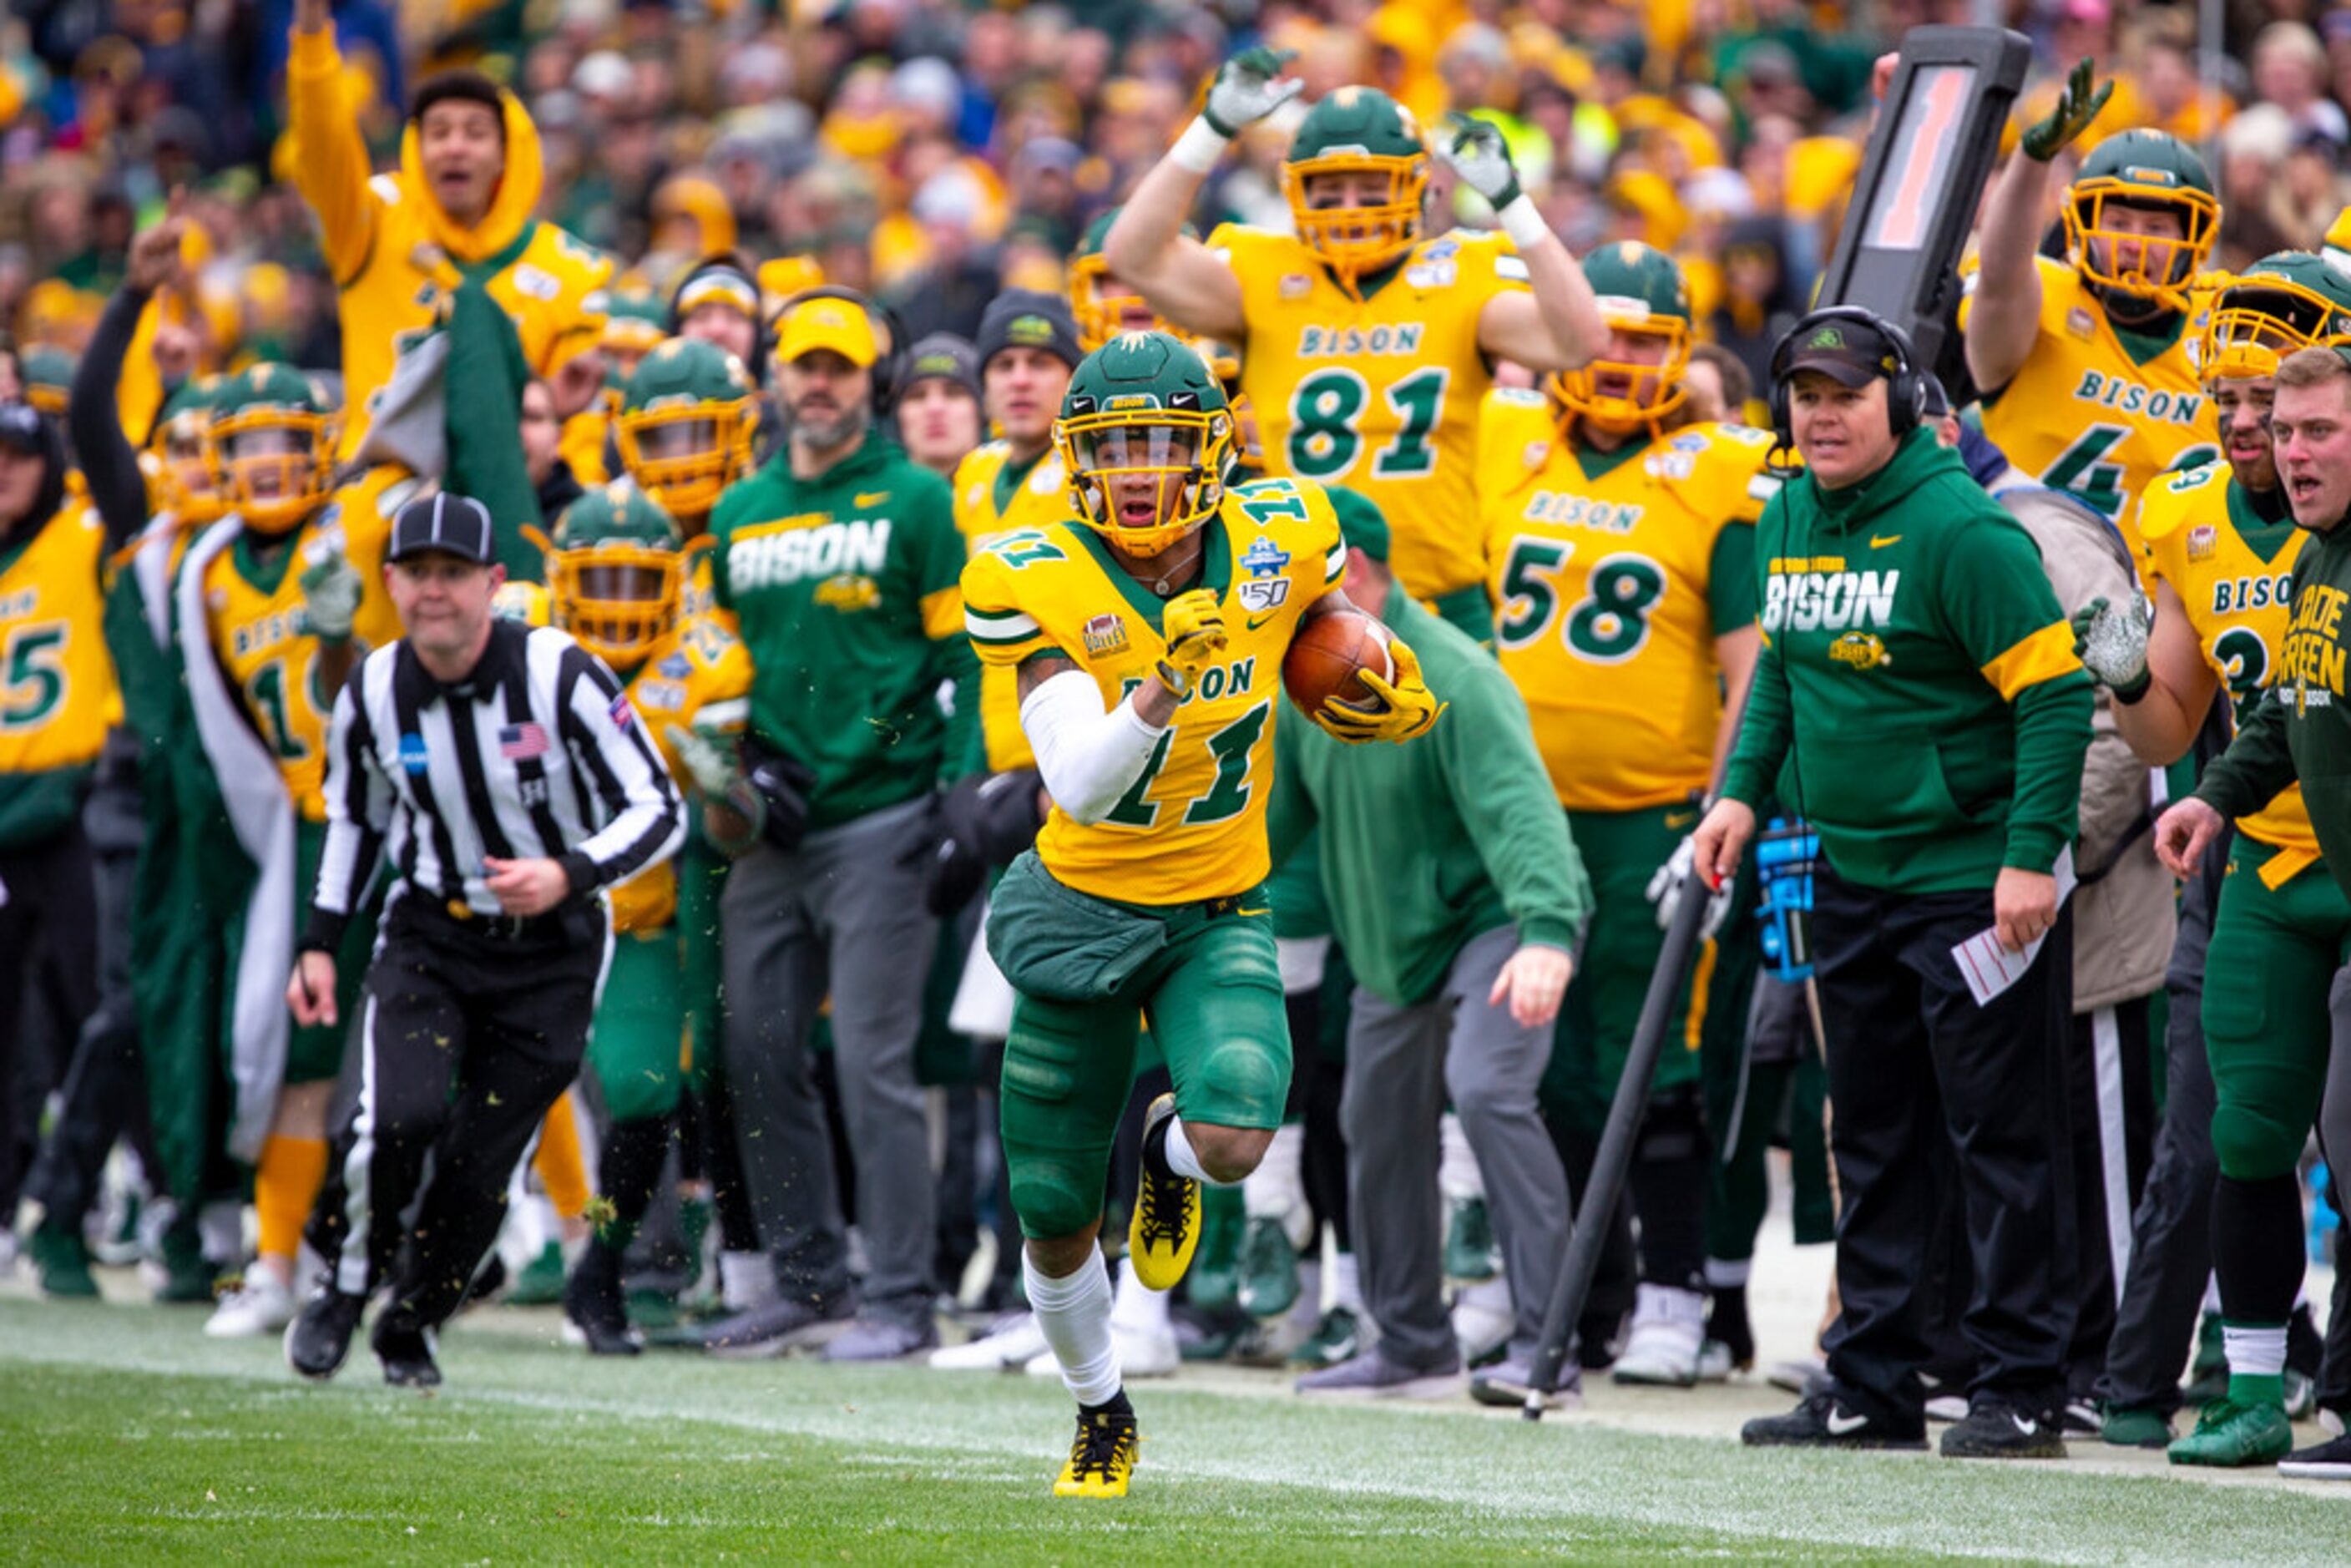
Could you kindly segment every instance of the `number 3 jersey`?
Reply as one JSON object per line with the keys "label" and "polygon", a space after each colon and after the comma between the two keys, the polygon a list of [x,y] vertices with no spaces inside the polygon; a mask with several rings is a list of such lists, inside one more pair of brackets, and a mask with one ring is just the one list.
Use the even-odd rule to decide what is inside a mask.
{"label": "number 3 jersey", "polygon": [[1353,488],[1376,504],[1390,525],[1393,570],[1415,597],[1429,601],[1479,583],[1485,574],[1471,468],[1479,402],[1492,385],[1492,370],[1478,345],[1479,322],[1485,304],[1499,292],[1526,287],[1524,264],[1499,234],[1458,231],[1419,241],[1383,284],[1361,301],[1341,287],[1316,253],[1292,235],[1228,224],[1211,234],[1207,246],[1228,263],[1239,285],[1248,335],[1241,357],[1240,392],[1256,412],[1269,473]]}
{"label": "number 3 jersey", "polygon": [[[1265,813],[1283,658],[1301,615],[1344,576],[1345,554],[1339,525],[1324,493],[1315,485],[1268,478],[1233,488],[1207,524],[1201,585],[1217,592],[1229,639],[1224,653],[1203,669],[1136,781],[1100,823],[1079,823],[1056,807],[1039,836],[1037,852],[1058,882],[1088,894],[1130,904],[1162,907],[1235,895],[1254,889],[1270,873]],[[969,560],[962,578],[967,625],[982,664],[1015,668],[1040,653],[1067,656],[1095,680],[1107,710],[1146,676],[1165,655],[1160,600],[1121,568],[1095,532],[1072,521],[1002,535]]]}
{"label": "number 3 jersey", "polygon": [[1479,469],[1499,663],[1527,701],[1538,744],[1562,803],[1570,810],[1617,813],[1681,801],[1708,784],[1723,703],[1714,640],[1755,621],[1753,525],[1779,482],[1763,469],[1771,436],[1735,424],[1694,424],[1602,455],[1565,440],[1542,394],[1504,389],[1488,398],[1480,430]]}
{"label": "number 3 jersey", "polygon": [[[2142,575],[2168,583],[2179,600],[2201,652],[2230,694],[2234,715],[2241,720],[2255,695],[2274,678],[2289,628],[2291,575],[2306,537],[2287,515],[2273,522],[2258,514],[2223,461],[2157,480],[2139,500],[2136,527]],[[2320,857],[2316,839],[2297,782],[2237,825],[2250,837],[2284,852],[2265,862],[2260,874],[2275,888]]]}

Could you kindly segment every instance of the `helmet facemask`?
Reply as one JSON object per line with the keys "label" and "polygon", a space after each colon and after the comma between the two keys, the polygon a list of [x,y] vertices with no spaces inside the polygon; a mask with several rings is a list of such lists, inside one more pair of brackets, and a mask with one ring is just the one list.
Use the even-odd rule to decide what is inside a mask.
{"label": "helmet facemask", "polygon": [[217,501],[225,509],[234,510],[249,527],[265,533],[282,533],[308,518],[332,490],[333,422],[326,415],[279,405],[265,404],[240,409],[214,419],[205,449]]}
{"label": "helmet facemask", "polygon": [[2205,382],[2273,377],[2281,360],[2296,350],[2342,341],[2351,330],[2351,320],[2337,304],[2317,291],[2283,277],[2260,276],[2222,290],[2209,314],[2199,350],[2199,373]]}
{"label": "helmet facemask", "polygon": [[554,622],[589,651],[617,668],[637,664],[675,626],[681,610],[686,552],[628,541],[607,539],[588,546],[550,550],[546,556]]}
{"label": "helmet facemask", "polygon": [[748,399],[730,402],[699,401],[624,410],[614,418],[616,442],[628,474],[656,504],[675,517],[706,516],[725,487],[751,468],[752,422]]}
{"label": "helmet facemask", "polygon": [[[2217,199],[2198,190],[2143,185],[2115,178],[2077,179],[2068,191],[2063,219],[2069,253],[2086,282],[2112,293],[2155,301],[2167,308],[2185,312],[2189,307],[2187,288],[2206,263],[2217,237],[2220,211]],[[2179,237],[2151,236],[2115,224],[2115,214],[2123,210],[2168,212],[2179,217]]]}
{"label": "helmet facemask", "polygon": [[[1374,155],[1362,150],[1343,147],[1325,150],[1308,159],[1282,163],[1282,182],[1299,238],[1350,282],[1395,262],[1414,246],[1421,235],[1423,202],[1429,178],[1426,156]],[[1316,204],[1311,198],[1328,193],[1315,183],[1320,176],[1370,174],[1384,193],[1379,200],[1361,204]]]}
{"label": "helmet facemask", "polygon": [[1681,317],[1652,310],[1638,299],[1603,298],[1599,303],[1611,332],[1662,344],[1661,358],[1656,362],[1601,356],[1574,371],[1559,372],[1552,378],[1551,390],[1559,402],[1574,414],[1617,426],[1646,424],[1654,430],[1687,400],[1685,375],[1693,347],[1690,323]]}
{"label": "helmet facemask", "polygon": [[[1234,439],[1228,411],[1153,407],[1104,410],[1065,416],[1055,423],[1054,439],[1081,520],[1126,553],[1142,559],[1160,555],[1207,522],[1220,506]],[[1167,510],[1170,480],[1175,484],[1175,506]],[[1149,516],[1139,515],[1147,495]]]}

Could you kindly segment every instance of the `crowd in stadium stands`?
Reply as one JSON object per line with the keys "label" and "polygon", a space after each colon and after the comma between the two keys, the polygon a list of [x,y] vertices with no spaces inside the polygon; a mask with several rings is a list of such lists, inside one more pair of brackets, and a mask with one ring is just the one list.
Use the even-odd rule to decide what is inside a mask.
{"label": "crowd in stadium stands", "polygon": [[[1886,79],[1880,59],[1914,26],[1979,19],[1954,0],[173,0],[21,4],[0,24],[0,1254],[52,1297],[140,1263],[156,1301],[208,1306],[207,1333],[294,1331],[298,1370],[331,1375],[371,1292],[394,1277],[397,1227],[364,1218],[394,1138],[360,1063],[381,879],[335,878],[334,837],[367,793],[350,756],[364,653],[401,633],[386,592],[395,521],[442,490],[495,518],[499,615],[569,632],[625,688],[628,711],[692,805],[684,849],[601,896],[618,934],[582,1071],[530,1136],[496,1245],[460,1291],[559,1312],[594,1353],[926,1360],[1058,1374],[1090,1396],[1066,1332],[1097,1284],[1124,1378],[1176,1375],[1193,1360],[1290,1367],[1302,1392],[1523,1398],[1571,1201],[1589,1180],[1667,915],[1690,881],[1688,834],[1740,740],[1740,696],[1797,601],[1757,547],[1784,486],[1774,395],[1810,362],[1785,342],[1838,239]],[[2351,1479],[2351,1313],[2298,1301],[2312,1129],[2351,1126],[2345,1050],[2324,1118],[2325,976],[2290,1021],[2220,1004],[2200,946],[2253,963],[2248,920],[2351,935],[2298,800],[2227,795],[2278,902],[2250,914],[2224,848],[2186,877],[2155,829],[2281,664],[2291,551],[2268,401],[2295,348],[2351,340],[2351,6],[2225,6],[2218,57],[2199,49],[2198,8],[2140,0],[2007,0],[2034,58],[1963,272],[1982,277],[1910,415],[2037,544],[2097,688],[2073,840],[2071,1106],[2040,1197],[2075,1253],[2032,1311],[2063,1312],[2026,1387],[1967,1139],[1921,1165],[1924,1271],[1817,1343],[1757,1345],[1745,1302],[1771,1171],[1792,1171],[1798,1243],[1839,1232],[1824,1014],[1775,869],[1802,833],[1771,831],[1708,916],[1561,1396],[1770,1375],[1809,1410],[1749,1439],[1906,1445],[1922,1411],[2026,1437],[1945,1451],[2043,1454],[2034,1426],[2247,1465],[2314,1440],[2303,1473]],[[1152,824],[1159,768],[1086,817],[1055,813],[1041,706],[1022,659],[1061,659],[1029,603],[988,605],[983,563],[1062,560],[1093,449],[1059,429],[1105,354],[1164,329],[1188,357],[1151,386],[1230,407],[1230,476],[1320,482],[1356,602],[1429,658],[1490,778],[1423,787],[1461,831],[1352,821],[1346,760],[1290,711],[1271,767],[1272,923],[1292,1075],[1260,1125],[1184,1110],[1192,1145],[1154,1097],[1187,1086],[1185,1026],[1153,1019],[1101,1195],[1111,1264],[1046,1264],[1034,1045],[985,923],[1065,822]],[[391,841],[392,869],[477,929],[540,918]],[[2232,1067],[2294,1028],[2321,1037],[2284,1089]],[[1469,925],[1395,950],[1417,900]],[[538,762],[550,737],[530,722],[501,731],[502,757]],[[1132,901],[1177,903],[1155,861],[1134,873]],[[1544,828],[1500,843],[1502,816],[1531,800]],[[2012,699],[2040,677],[2002,661],[1984,677]],[[1071,1486],[1124,1490],[1110,1449]]]}

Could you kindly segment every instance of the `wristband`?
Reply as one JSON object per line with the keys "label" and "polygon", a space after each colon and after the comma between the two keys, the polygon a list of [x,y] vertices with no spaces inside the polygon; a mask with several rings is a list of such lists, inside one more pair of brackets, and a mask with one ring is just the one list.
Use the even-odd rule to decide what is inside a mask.
{"label": "wristband", "polygon": [[1230,138],[1217,129],[1204,114],[1195,118],[1170,150],[1166,157],[1176,164],[1192,173],[1204,176],[1212,172],[1228,146]]}
{"label": "wristband", "polygon": [[2118,686],[2109,686],[2109,691],[2115,702],[2122,706],[2134,706],[2145,698],[2151,689],[2151,676],[2143,672],[2138,681],[2127,690]]}
{"label": "wristband", "polygon": [[1552,237],[1552,231],[1531,197],[1522,193],[1499,210],[1498,216],[1499,225],[1521,255],[1541,239]]}

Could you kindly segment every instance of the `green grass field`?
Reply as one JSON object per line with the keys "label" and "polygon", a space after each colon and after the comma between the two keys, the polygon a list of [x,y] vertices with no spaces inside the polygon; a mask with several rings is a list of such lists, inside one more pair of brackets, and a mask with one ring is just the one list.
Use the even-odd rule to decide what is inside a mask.
{"label": "green grass field", "polygon": [[[362,1343],[335,1385],[298,1385],[272,1343],[204,1341],[198,1313],[126,1306],[42,1304],[18,1298],[0,1301],[0,1558],[43,1563],[272,1562],[1165,1561],[1239,1563],[1526,1558],[1912,1562],[1962,1556],[2064,1562],[2336,1563],[2351,1552],[2351,1490],[2220,1484],[2088,1462],[2032,1467],[1968,1466],[1919,1457],[1750,1454],[1733,1443],[1736,1409],[1707,1437],[1625,1430],[1626,1395],[1536,1426],[1463,1404],[1421,1409],[1302,1406],[1270,1378],[1137,1386],[1146,1443],[1133,1497],[1107,1504],[1054,1500],[1048,1486],[1068,1438],[1067,1396],[1045,1379],[892,1368],[841,1370],[803,1361],[732,1365],[674,1354],[598,1364],[551,1343],[554,1314],[505,1312],[459,1325],[442,1346],[449,1385],[434,1397],[387,1389]],[[1785,1396],[1748,1388],[1712,1396],[1747,1410],[1777,1407]]]}

